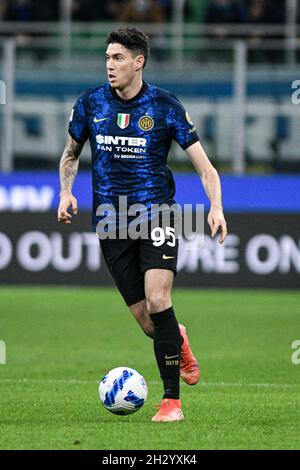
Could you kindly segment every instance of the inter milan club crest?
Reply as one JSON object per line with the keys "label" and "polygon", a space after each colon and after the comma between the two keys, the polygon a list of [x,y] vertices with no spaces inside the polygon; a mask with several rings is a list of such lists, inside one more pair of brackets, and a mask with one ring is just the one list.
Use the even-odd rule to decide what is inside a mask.
{"label": "inter milan club crest", "polygon": [[122,129],[126,129],[124,128],[128,127],[130,120],[130,114],[126,114],[120,113],[118,115],[117,122],[118,126]]}
{"label": "inter milan club crest", "polygon": [[138,123],[140,128],[145,131],[149,131],[153,128],[154,124],[153,118],[148,115],[144,115],[146,116],[141,117]]}

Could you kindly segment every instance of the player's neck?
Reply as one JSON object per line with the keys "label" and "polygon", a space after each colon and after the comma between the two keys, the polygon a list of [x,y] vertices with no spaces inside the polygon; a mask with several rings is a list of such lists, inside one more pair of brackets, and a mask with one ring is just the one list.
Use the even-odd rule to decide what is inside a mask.
{"label": "player's neck", "polygon": [[134,83],[132,83],[127,87],[121,90],[116,88],[116,92],[119,97],[123,100],[129,100],[133,98],[139,94],[143,85],[143,81],[141,77],[139,77],[139,79]]}

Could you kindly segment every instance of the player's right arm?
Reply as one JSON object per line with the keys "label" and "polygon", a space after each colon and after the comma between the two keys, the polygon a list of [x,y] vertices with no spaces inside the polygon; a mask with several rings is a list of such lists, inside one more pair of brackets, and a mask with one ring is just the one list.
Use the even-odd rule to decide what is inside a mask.
{"label": "player's right arm", "polygon": [[60,202],[57,213],[59,221],[66,223],[71,223],[72,215],[67,209],[71,208],[74,215],[77,215],[78,209],[77,200],[72,193],[72,189],[78,170],[79,162],[79,158],[84,144],[81,144],[77,142],[68,134],[67,142],[60,161],[59,171],[60,177]]}

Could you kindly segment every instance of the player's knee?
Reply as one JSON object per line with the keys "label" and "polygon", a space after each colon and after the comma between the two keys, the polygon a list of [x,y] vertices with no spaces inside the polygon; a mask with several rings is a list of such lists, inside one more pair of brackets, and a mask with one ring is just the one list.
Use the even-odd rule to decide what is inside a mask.
{"label": "player's knee", "polygon": [[148,294],[147,299],[146,298],[148,311],[151,313],[156,313],[161,312],[165,310],[170,307],[170,301],[171,303],[170,295],[168,291],[158,291],[160,292],[155,292]]}

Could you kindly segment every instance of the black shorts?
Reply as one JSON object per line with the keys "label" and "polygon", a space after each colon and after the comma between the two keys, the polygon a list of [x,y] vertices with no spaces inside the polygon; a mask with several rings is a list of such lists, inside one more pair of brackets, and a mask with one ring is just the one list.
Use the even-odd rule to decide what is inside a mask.
{"label": "black shorts", "polygon": [[175,235],[174,230],[174,222],[171,220],[170,227],[163,228],[157,227],[154,233],[148,235],[148,238],[139,238],[135,240],[129,239],[114,239],[108,238],[100,241],[101,246],[104,258],[117,287],[128,306],[135,304],[145,298],[144,281],[144,273],[150,269],[165,269],[173,271],[176,276],[178,248],[178,239]]}

